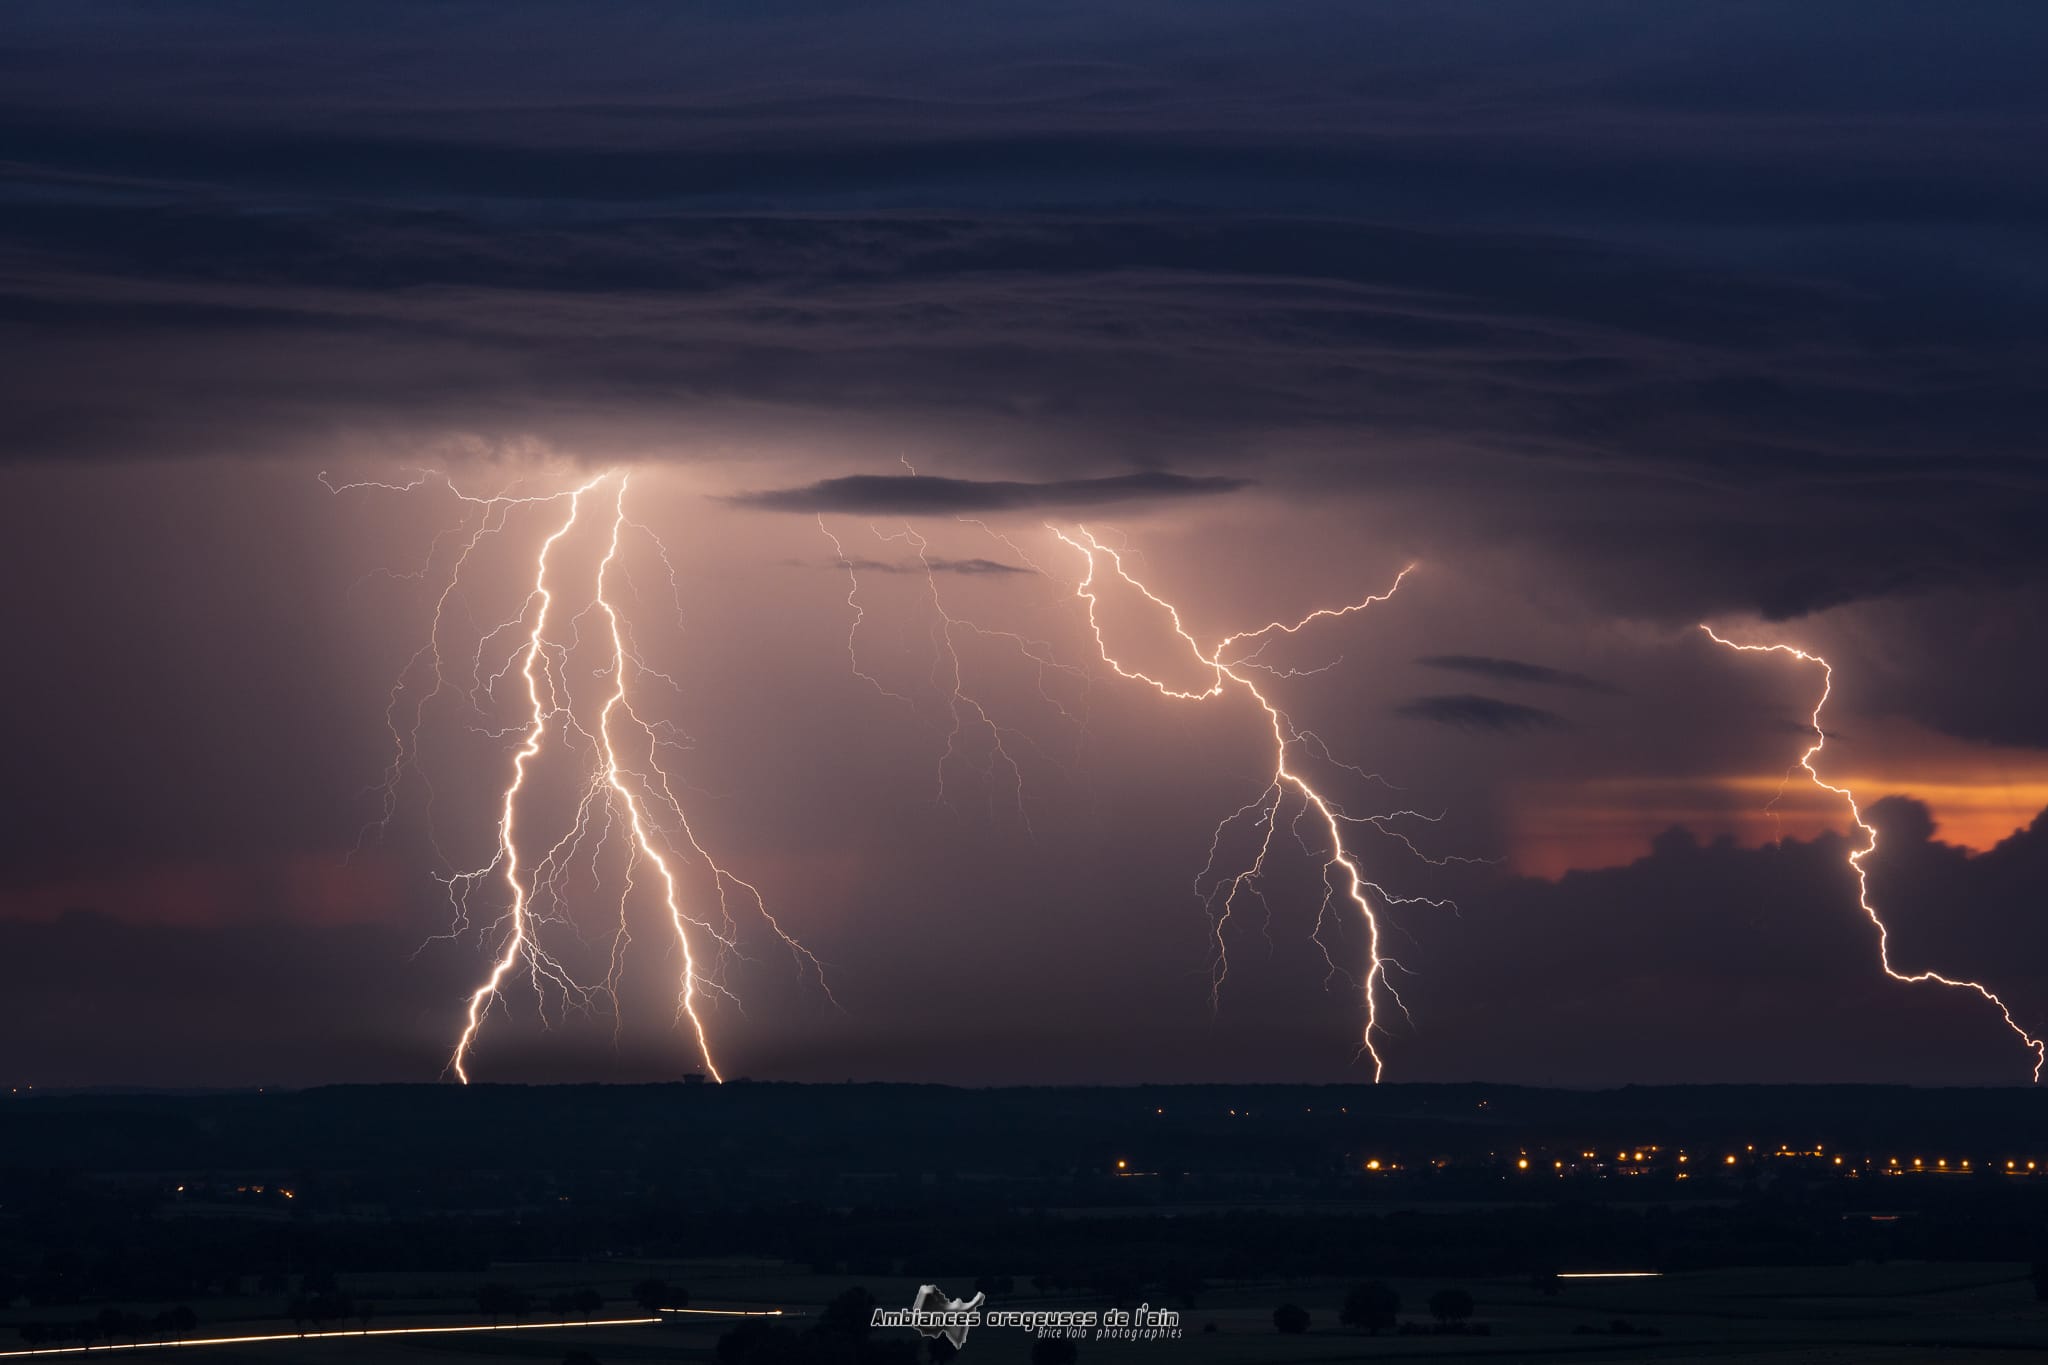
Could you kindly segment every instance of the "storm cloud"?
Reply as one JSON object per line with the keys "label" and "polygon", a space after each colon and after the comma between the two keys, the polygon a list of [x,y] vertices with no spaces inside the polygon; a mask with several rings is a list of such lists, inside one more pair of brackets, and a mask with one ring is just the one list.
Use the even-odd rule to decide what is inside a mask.
{"label": "storm cloud", "polygon": [[[537,442],[587,458],[698,459],[753,444],[800,445],[837,469],[808,486],[765,490],[758,505],[903,511],[1095,504],[1118,490],[1163,497],[1255,478],[1276,498],[1431,503],[1409,522],[1446,547],[1527,544],[1612,608],[1671,619],[1736,609],[1781,618],[1874,597],[2039,579],[2048,569],[2043,307],[2048,101],[2032,68],[2048,16],[2009,6],[1956,22],[1927,10],[1572,4],[1543,21],[1470,1],[1443,6],[1045,5],[1010,18],[913,0],[860,16],[828,7],[698,13],[631,4],[568,24],[547,4],[513,4],[480,26],[461,8],[370,7],[359,29],[199,3],[128,26],[118,6],[17,5],[0,31],[10,72],[0,315],[17,345],[0,385],[11,418],[0,458],[331,457],[334,447]],[[861,481],[907,448],[974,489]],[[777,78],[758,89],[728,79],[772,50]],[[1164,456],[1191,484],[1145,486]],[[377,62],[374,94],[347,75]]]}
{"label": "storm cloud", "polygon": [[1193,477],[1166,472],[1149,472],[1119,476],[1036,483],[972,480],[913,475],[855,475],[823,480],[803,487],[740,493],[728,499],[735,505],[773,511],[816,513],[828,512],[918,514],[1089,508],[1150,500],[1210,496],[1238,491],[1248,486],[1247,480],[1216,476]]}
{"label": "storm cloud", "polygon": [[1470,674],[1503,683],[1519,683],[1612,694],[1619,689],[1587,675],[1511,659],[1469,655],[1437,655],[1419,658],[1416,662],[1425,667]]}
{"label": "storm cloud", "polygon": [[1478,694],[1464,693],[1421,696],[1407,700],[1394,708],[1397,714],[1463,731],[1508,734],[1571,729],[1571,723],[1562,716],[1540,708]]}
{"label": "storm cloud", "polygon": [[[1984,1023],[1978,1006],[1872,976],[1867,927],[1844,902],[1840,801],[1781,781],[1824,680],[1813,663],[1719,651],[1694,625],[1827,654],[1829,779],[1925,797],[1956,847],[1881,800],[1888,895],[1959,908],[1953,959],[1931,910],[1902,943],[1913,963],[2015,966],[2038,940],[2042,830],[1977,857],[2048,800],[2048,177],[2048,7],[1563,1],[1125,0],[1002,8],[919,0],[708,6],[371,1],[348,8],[24,0],[0,10],[0,565],[15,779],[0,797],[0,954],[27,967],[4,1034],[24,1075],[163,1079],[431,1075],[487,945],[444,940],[448,865],[487,859],[520,689],[490,684],[512,640],[540,583],[563,594],[562,647],[602,639],[569,595],[599,551],[573,536],[536,569],[548,508],[507,502],[455,594],[436,595],[479,513],[433,480],[404,498],[375,485],[396,470],[451,469],[461,488],[556,493],[566,472],[631,468],[634,532],[617,566],[647,709],[694,825],[833,967],[848,1022],[744,954],[749,1015],[720,1021],[750,1066],[776,1075],[1036,1079],[1354,1074],[1357,1006],[1294,916],[1323,902],[1315,864],[1274,874],[1274,935],[1245,956],[1220,1014],[1199,987],[1216,937],[1187,891],[1216,830],[1274,771],[1259,712],[1187,654],[1251,630],[1260,691],[1301,737],[1295,757],[1362,819],[1394,783],[1419,846],[1555,876],[1467,885],[1368,820],[1355,831],[1396,895],[1457,894],[1466,917],[1397,911],[1402,965],[1429,963],[1407,1075],[1565,1076],[1561,1048],[1615,1080],[1710,1076],[1736,998],[1782,1011],[1743,1043],[1773,1066],[1772,1028],[1816,1027],[1850,1066],[1922,1068]],[[1115,581],[1077,597],[1086,559],[1039,524],[1088,514],[1158,601]],[[666,963],[637,984],[645,1075],[675,1068]],[[568,1074],[621,1066],[599,1029],[561,1044],[506,1027]],[[1858,1029],[1896,1003],[1935,1040],[1865,1056]],[[375,785],[419,715],[425,753],[386,812]],[[1819,925],[1819,946],[1774,956],[1759,945]],[[916,517],[928,565],[888,532]],[[1395,597],[1343,612],[1415,562]],[[1643,1013],[1664,1050],[1614,1034]]]}

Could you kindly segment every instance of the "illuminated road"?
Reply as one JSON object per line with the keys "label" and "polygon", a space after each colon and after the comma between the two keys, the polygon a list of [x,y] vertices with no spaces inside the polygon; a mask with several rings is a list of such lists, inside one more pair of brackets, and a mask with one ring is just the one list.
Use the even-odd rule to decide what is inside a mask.
{"label": "illuminated road", "polygon": [[[272,1342],[524,1331],[660,1324],[661,1315],[623,1318],[508,1324],[479,1324],[273,1333],[191,1338],[180,1340],[126,1342],[87,1346],[67,1346],[0,1351],[0,1358],[65,1355],[127,1350],[150,1350]],[[662,1309],[658,1313],[740,1318],[782,1315],[782,1310]]]}

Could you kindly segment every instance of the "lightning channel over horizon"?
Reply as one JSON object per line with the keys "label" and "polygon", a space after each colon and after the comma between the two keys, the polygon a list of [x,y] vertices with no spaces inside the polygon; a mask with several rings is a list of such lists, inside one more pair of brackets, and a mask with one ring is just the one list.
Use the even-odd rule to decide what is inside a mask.
{"label": "lightning channel over horizon", "polygon": [[[1319,623],[1338,621],[1390,599],[1415,566],[1404,567],[1385,591],[1234,633],[1207,647],[1188,630],[1178,607],[1141,582],[1126,563],[1131,551],[1111,545],[1086,526],[1045,526],[1054,549],[1082,555],[1087,572],[1058,590],[1057,599],[1080,608],[1083,641],[1107,675],[1144,685],[1169,702],[1198,703],[1234,694],[1252,703],[1271,744],[1271,766],[1259,791],[1216,824],[1192,890],[1210,918],[1210,1003],[1220,1009],[1237,912],[1249,901],[1265,906],[1269,940],[1272,911],[1262,885],[1283,832],[1318,869],[1322,891],[1310,937],[1324,958],[1326,987],[1343,978],[1358,990],[1365,1012],[1358,1055],[1371,1058],[1375,1081],[1384,1075],[1384,1010],[1407,1011],[1389,970],[1406,970],[1386,949],[1386,908],[1415,905],[1456,910],[1450,899],[1391,893],[1368,873],[1355,840],[1359,826],[1368,825],[1432,867],[1488,860],[1427,855],[1403,825],[1438,822],[1443,817],[1408,808],[1357,813],[1333,792],[1332,782],[1352,781],[1398,792],[1384,777],[1338,759],[1318,733],[1297,724],[1273,696],[1273,684],[1326,672],[1342,659],[1312,667],[1285,667],[1267,660],[1268,648]],[[1050,641],[975,623],[942,603],[926,536],[908,526],[876,537],[909,548],[910,566],[873,565],[890,573],[922,573],[937,652],[932,683],[948,708],[949,725],[940,767],[956,755],[963,731],[981,730],[996,740],[1030,736],[997,720],[985,703],[965,689],[953,640],[955,631],[1005,643],[1036,673],[1037,693],[1061,719],[1086,732],[1086,718],[1062,703],[1046,688],[1049,675],[1064,676],[1092,688],[1089,671],[1058,655]],[[1166,618],[1201,682],[1178,686],[1132,664],[1111,644],[1098,610],[1101,594],[1111,584],[1138,596]],[[820,516],[817,522],[849,584],[847,654],[852,674],[880,695],[900,701],[910,699],[885,687],[859,659],[855,640],[868,618],[856,565]],[[1348,906],[1366,931],[1363,973],[1341,966],[1328,934],[1342,930],[1341,909]],[[1059,584],[1062,579],[1009,535],[977,518],[957,517],[1007,550],[1031,577]],[[1022,772],[1009,749],[998,749],[1003,789],[1024,812]],[[1251,827],[1257,846],[1243,865],[1225,868],[1225,842],[1243,826]]]}
{"label": "lightning channel over horizon", "polygon": [[1876,931],[1879,965],[1887,977],[1904,984],[1933,984],[1974,993],[1998,1010],[2006,1027],[2035,1055],[2031,1078],[2038,1084],[2048,1055],[2048,1042],[2027,1032],[2001,997],[1976,980],[1949,977],[1937,971],[1902,972],[1893,966],[1889,951],[1889,929],[1870,897],[1866,859],[1878,849],[1879,830],[1865,819],[1852,789],[1826,780],[1815,765],[1815,757],[1825,749],[1827,735],[1820,719],[1833,690],[1834,667],[1822,656],[1786,643],[1742,644],[1724,637],[1704,622],[1698,628],[1718,645],[1741,653],[1776,653],[1819,666],[1823,683],[1808,720],[1814,740],[1797,761],[1816,787],[1841,798],[1863,842],[1846,856],[1856,879],[1858,907]]}
{"label": "lightning channel over horizon", "polygon": [[[723,981],[723,968],[741,952],[734,895],[751,903],[755,915],[831,999],[821,964],[771,913],[759,888],[719,863],[699,839],[660,754],[679,743],[671,725],[647,717],[634,695],[649,680],[677,689],[676,680],[645,662],[615,590],[628,533],[647,539],[676,593],[675,571],[665,544],[627,511],[631,472],[612,468],[569,488],[539,495],[466,495],[444,476],[426,473],[407,483],[323,483],[334,493],[365,489],[407,494],[436,482],[462,503],[462,520],[436,535],[423,568],[404,577],[427,582],[450,539],[459,543],[435,596],[428,638],[413,654],[391,687],[385,715],[393,747],[380,791],[380,813],[361,837],[389,828],[407,774],[418,772],[421,733],[429,705],[452,691],[476,734],[517,743],[495,804],[494,847],[488,861],[440,876],[455,918],[444,939],[472,930],[472,903],[497,909],[480,933],[497,938],[488,971],[467,997],[445,1074],[466,1085],[483,1026],[517,980],[530,987],[545,1026],[550,1012],[612,1013],[615,1038],[622,1023],[621,992],[632,945],[632,906],[644,868],[679,958],[674,1018],[709,1077],[724,1080],[704,1013],[707,996],[737,1001]],[[558,509],[532,556],[530,582],[516,613],[479,632],[466,680],[453,676],[443,638],[452,602],[463,592],[464,570],[482,542],[505,534],[515,509]],[[603,890],[603,863],[612,844],[622,868],[607,920],[610,936],[603,978],[584,985],[544,937],[582,938],[570,882],[579,874]],[[521,821],[534,785],[534,767],[558,753],[581,766],[571,813],[551,841],[532,841]],[[574,588],[559,585],[556,551],[588,521],[603,521],[603,555]],[[481,719],[497,701],[499,685],[517,678],[519,719],[495,729]],[[578,670],[584,621],[594,618],[601,663]],[[694,865],[709,908],[695,909],[678,868]],[[578,674],[607,684],[595,711],[577,696]],[[487,655],[508,635],[517,639],[489,673]]]}
{"label": "lightning channel over horizon", "polygon": [[[1046,530],[1086,559],[1087,573],[1075,586],[1101,661],[1121,678],[1144,684],[1169,701],[1200,703],[1239,689],[1258,709],[1271,733],[1273,764],[1265,788],[1215,826],[1207,860],[1194,881],[1195,893],[1211,911],[1214,942],[1210,998],[1215,1006],[1229,971],[1227,928],[1240,896],[1258,896],[1290,792],[1299,806],[1288,827],[1305,856],[1319,861],[1323,894],[1311,935],[1333,975],[1351,975],[1338,965],[1323,934],[1336,900],[1347,900],[1365,929],[1365,971],[1356,979],[1364,1014],[1359,1055],[1371,1058],[1375,1082],[1384,1077],[1385,1061],[1376,1040],[1383,1032],[1382,997],[1408,1018],[1407,1008],[1387,971],[1402,965],[1385,951],[1381,910],[1398,904],[1456,908],[1448,898],[1394,895],[1368,876],[1356,850],[1347,841],[1347,829],[1370,824],[1423,857],[1406,835],[1389,826],[1402,819],[1437,819],[1410,809],[1364,815],[1351,813],[1300,761],[1313,754],[1356,776],[1394,789],[1384,778],[1334,759],[1319,736],[1297,724],[1247,673],[1264,672],[1281,679],[1324,670],[1286,670],[1258,662],[1275,635],[1295,635],[1317,621],[1341,619],[1390,600],[1416,566],[1405,566],[1385,590],[1338,607],[1317,608],[1296,621],[1274,620],[1256,628],[1227,635],[1207,650],[1187,628],[1178,607],[1129,572],[1121,553],[1078,524],[1072,534],[1048,524]],[[1115,579],[1165,614],[1174,635],[1185,645],[1207,686],[1177,686],[1123,662],[1107,641],[1100,618],[1098,576],[1105,562]],[[1248,817],[1258,834],[1256,853],[1233,872],[1218,868],[1225,834]],[[1300,828],[1305,819],[1318,827],[1323,846],[1312,845]],[[1473,858],[1424,858],[1432,864],[1481,861]]]}

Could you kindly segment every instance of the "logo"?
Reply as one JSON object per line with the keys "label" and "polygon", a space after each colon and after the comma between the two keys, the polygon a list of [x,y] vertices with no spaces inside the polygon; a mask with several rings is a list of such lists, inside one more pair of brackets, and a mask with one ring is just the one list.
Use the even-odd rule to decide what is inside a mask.
{"label": "logo", "polygon": [[981,1322],[980,1310],[986,1296],[978,1291],[972,1299],[965,1301],[946,1297],[935,1285],[925,1284],[920,1286],[911,1308],[907,1310],[891,1310],[875,1309],[871,1326],[910,1327],[926,1338],[944,1337],[956,1350],[964,1346],[970,1329]]}
{"label": "logo", "polygon": [[1179,1313],[1142,1304],[1137,1309],[984,1309],[985,1294],[977,1291],[970,1301],[948,1298],[936,1285],[923,1284],[909,1309],[874,1309],[870,1326],[909,1328],[928,1338],[944,1337],[956,1350],[963,1347],[971,1329],[978,1327],[1018,1329],[1037,1337],[1072,1340],[1158,1340],[1182,1337]]}

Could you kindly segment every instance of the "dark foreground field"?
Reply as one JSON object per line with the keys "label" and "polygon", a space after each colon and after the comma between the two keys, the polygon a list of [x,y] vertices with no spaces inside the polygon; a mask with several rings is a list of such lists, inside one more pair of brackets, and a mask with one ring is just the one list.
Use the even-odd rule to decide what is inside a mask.
{"label": "dark foreground field", "polygon": [[[1907,1091],[1877,1088],[1697,1088],[1576,1094],[1493,1087],[1224,1087],[975,1091],[889,1086],[680,1085],[643,1087],[340,1088],[292,1094],[17,1096],[0,1112],[0,1347],[245,1362],[721,1360],[733,1365],[926,1360],[932,1347],[903,1327],[861,1331],[872,1306],[907,1308],[922,1282],[993,1307],[1107,1311],[1147,1304],[1179,1314],[1179,1337],[1076,1342],[1076,1360],[1279,1362],[1359,1359],[1907,1361],[2048,1358],[2048,1110],[2034,1091]],[[1028,1334],[985,1324],[973,1329],[962,1353],[995,1365],[1033,1359]],[[1374,1332],[1342,1321],[1346,1297],[1363,1284],[1383,1284],[1400,1302]],[[403,1328],[495,1324],[493,1331],[393,1336]],[[1306,1312],[1305,1331],[1275,1330],[1283,1303]],[[243,1334],[286,1338],[245,1344],[200,1344]]]}

